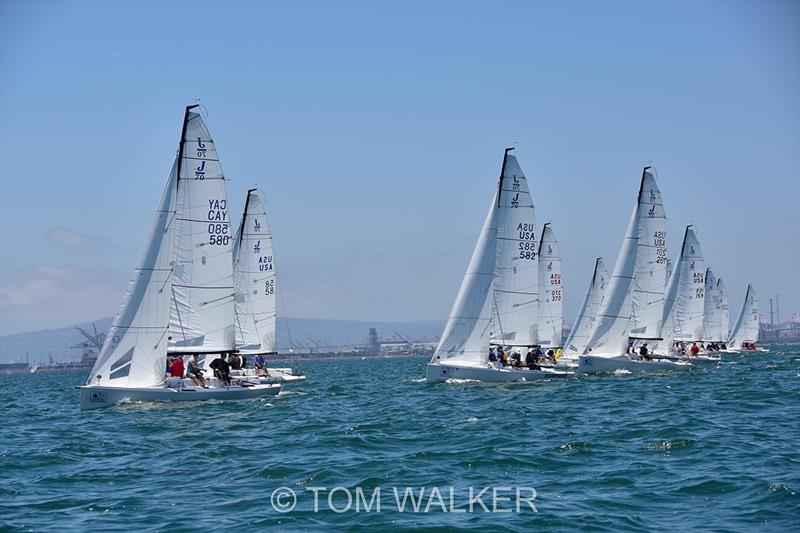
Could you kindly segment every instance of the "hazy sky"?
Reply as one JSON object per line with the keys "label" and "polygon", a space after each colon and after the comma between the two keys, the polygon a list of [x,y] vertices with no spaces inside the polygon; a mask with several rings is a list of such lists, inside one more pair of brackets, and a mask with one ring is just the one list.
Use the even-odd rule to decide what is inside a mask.
{"label": "hazy sky", "polygon": [[234,220],[239,218],[247,189],[256,183],[266,194],[283,297],[279,311],[290,316],[365,319],[446,319],[497,182],[503,147],[515,143],[537,207],[537,223],[551,222],[562,247],[567,318],[571,321],[581,303],[597,255],[614,264],[645,163],[655,161],[669,222],[669,249],[674,258],[686,223],[696,224],[708,264],[725,280],[737,313],[748,281],[754,284],[766,314],[770,294],[781,293],[781,316],[800,311],[800,13],[798,2],[642,3],[236,3],[2,2],[0,16],[0,248],[0,334],[60,326],[114,314],[175,155],[184,106],[200,99],[228,178]]}

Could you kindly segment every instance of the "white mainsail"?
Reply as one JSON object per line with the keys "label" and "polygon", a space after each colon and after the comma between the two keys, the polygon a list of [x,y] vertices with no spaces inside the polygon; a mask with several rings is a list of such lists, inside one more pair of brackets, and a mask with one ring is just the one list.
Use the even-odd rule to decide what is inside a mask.
{"label": "white mainsail", "polygon": [[515,156],[508,153],[512,149],[506,149],[499,185],[499,199],[496,217],[497,242],[493,302],[494,311],[491,332],[491,342],[504,345],[529,346],[537,343],[538,284],[537,269],[538,264],[534,208],[526,178]]}
{"label": "white mainsail", "polygon": [[703,341],[720,343],[727,341],[727,331],[723,326],[723,307],[722,296],[719,289],[718,279],[714,274],[711,268],[707,268],[705,276],[704,314],[703,325],[703,333],[702,337]]}
{"label": "white mainsail", "polygon": [[[589,337],[583,353],[595,355],[620,355],[628,352],[629,331],[632,308],[633,281],[637,270],[637,259],[640,253],[650,257],[650,252],[645,253],[643,246],[639,246],[641,232],[640,227],[642,220],[649,216],[651,210],[655,205],[657,213],[661,205],[660,196],[653,174],[648,171],[651,167],[644,167],[639,191],[634,209],[631,215],[622,246],[618,255],[595,327]],[[655,199],[650,193],[651,187],[655,192]]]}
{"label": "white mainsail", "polygon": [[740,349],[743,342],[754,343],[758,341],[759,331],[759,314],[758,303],[754,288],[749,283],[746,293],[744,302],[730,335],[728,347],[732,349]]}
{"label": "white mainsail", "polygon": [[173,251],[176,224],[175,215],[175,206],[177,171],[176,159],[130,280],[110,329],[106,337],[87,383],[123,387],[143,387],[156,385],[164,381],[170,313]]}
{"label": "white mainsail", "polygon": [[496,245],[497,241],[496,220],[498,194],[496,190],[467,270],[462,280],[458,293],[439,343],[430,363],[436,364],[445,360],[449,362],[464,362],[470,364],[478,364],[487,359],[487,354],[490,338],[490,325],[492,317],[492,291],[496,258]]}
{"label": "white mainsail", "polygon": [[641,185],[636,266],[632,288],[632,305],[629,337],[634,339],[657,340],[661,338],[667,263],[667,238],[666,217],[661,194],[658,188],[651,168],[645,168]]}
{"label": "white mainsail", "polygon": [[574,357],[583,353],[586,344],[596,322],[598,313],[602,304],[608,277],[607,269],[602,258],[597,258],[591,282],[575,323],[565,344],[564,352],[568,356]]}
{"label": "white mainsail", "polygon": [[234,350],[234,298],[231,249],[233,244],[225,182],[215,145],[200,115],[191,111],[195,106],[190,106],[186,112],[179,153],[177,210],[178,232],[176,245],[169,349],[170,353],[212,353]]}
{"label": "white mainsail", "polygon": [[542,346],[557,347],[562,346],[563,334],[562,267],[559,246],[549,222],[543,226],[542,235],[539,245],[539,303],[538,330],[539,342]]}
{"label": "white mainsail", "polygon": [[[705,293],[705,266],[701,248],[694,226],[689,225],[686,229],[680,255],[670,282],[670,289],[667,294],[667,303],[673,304],[670,312],[672,316],[672,341],[679,341],[690,342],[702,340]],[[674,300],[669,300],[674,291]]]}
{"label": "white mainsail", "polygon": [[730,330],[730,314],[727,290],[722,278],[718,278],[717,287],[717,294],[720,301],[721,312],[720,313],[720,322],[721,320],[720,329],[721,333],[720,342],[727,342]]}
{"label": "white mainsail", "polygon": [[249,189],[242,219],[233,248],[235,303],[235,337],[237,351],[245,353],[272,353],[276,351],[275,341],[276,319],[276,273],[274,264],[272,236],[269,227],[265,208],[256,189]]}

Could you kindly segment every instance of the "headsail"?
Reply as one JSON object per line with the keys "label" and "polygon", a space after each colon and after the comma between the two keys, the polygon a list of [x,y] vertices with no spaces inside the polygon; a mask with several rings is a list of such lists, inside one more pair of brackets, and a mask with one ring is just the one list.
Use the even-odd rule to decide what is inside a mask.
{"label": "headsail", "polygon": [[172,267],[175,231],[176,225],[175,210],[177,159],[173,166],[146,239],[116,315],[86,384],[93,384],[126,387],[152,386],[163,382],[170,317],[169,313],[172,281]]}
{"label": "headsail", "polygon": [[608,273],[602,258],[597,258],[596,263],[589,288],[569,337],[565,343],[565,353],[569,356],[576,356],[582,354],[589,336],[593,329],[602,303],[608,278]]}
{"label": "headsail", "polygon": [[[697,341],[702,339],[705,292],[705,265],[699,241],[696,234],[694,226],[689,225],[686,229],[680,255],[673,274],[667,296],[667,305],[672,304],[672,337],[674,341]],[[670,300],[673,291],[675,296]]]}
{"label": "headsail", "polygon": [[514,148],[510,148],[505,151],[499,186],[499,198],[496,217],[497,241],[493,304],[494,310],[491,335],[491,341],[505,345],[527,346],[537,344],[538,283],[537,270],[538,263],[534,208],[526,179],[515,156],[508,153]]}
{"label": "headsail", "polygon": [[177,212],[178,223],[170,330],[170,352],[177,353],[195,352],[202,353],[229,351],[234,350],[234,304],[231,248],[233,239],[231,230],[225,180],[214,143],[200,115],[191,111],[195,106],[188,106],[186,112],[179,152]]}
{"label": "headsail", "polygon": [[562,346],[563,332],[562,267],[559,246],[549,222],[543,226],[542,237],[539,244],[539,309],[538,326],[539,344],[544,346],[557,347]]}
{"label": "headsail", "polygon": [[235,329],[236,347],[240,352],[257,353],[274,353],[276,349],[275,342],[276,318],[276,273],[274,264],[272,236],[270,231],[264,206],[255,188],[248,191],[245,209],[233,248],[235,299]]}
{"label": "headsail", "polygon": [[747,342],[754,343],[758,341],[759,331],[759,314],[758,303],[755,292],[752,285],[748,285],[744,302],[730,335],[728,346],[733,349],[741,348],[743,342]]}
{"label": "headsail", "polygon": [[651,168],[647,167],[643,170],[642,189],[639,200],[637,258],[632,290],[632,305],[630,330],[629,337],[636,339],[652,340],[661,339],[662,321],[667,263],[667,243],[666,218],[662,198]]}
{"label": "headsail", "polygon": [[[649,191],[651,183],[655,187],[655,181],[648,167],[644,168],[635,206],[630,218],[623,243],[616,261],[610,280],[609,285],[594,328],[584,349],[584,353],[591,353],[595,355],[617,355],[626,353],[628,349],[629,330],[632,307],[632,289],[640,247],[639,242],[640,231],[639,227],[644,213],[648,213],[654,204]],[[660,193],[655,199],[660,200]]]}
{"label": "headsail", "polygon": [[490,336],[489,332],[492,312],[491,300],[496,258],[496,245],[497,241],[496,220],[498,194],[496,190],[467,270],[462,280],[460,287],[438,346],[431,360],[431,365],[448,360],[477,364],[487,358]]}

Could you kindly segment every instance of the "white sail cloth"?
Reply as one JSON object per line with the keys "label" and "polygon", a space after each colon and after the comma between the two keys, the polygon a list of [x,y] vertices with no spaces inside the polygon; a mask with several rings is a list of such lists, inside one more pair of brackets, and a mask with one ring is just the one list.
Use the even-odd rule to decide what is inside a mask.
{"label": "white sail cloth", "polygon": [[602,304],[608,277],[607,269],[602,258],[597,258],[590,285],[578,315],[568,338],[565,343],[564,352],[566,356],[574,358],[583,353],[586,344],[596,322],[598,313]]}
{"label": "white sail cloth", "polygon": [[177,353],[185,352],[204,353],[234,350],[234,298],[231,251],[233,242],[225,180],[214,143],[200,115],[187,110],[179,155],[177,210],[178,232],[176,247],[170,331],[170,352]]}
{"label": "white sail cloth", "polygon": [[720,317],[721,323],[720,327],[722,333],[721,342],[727,342],[730,330],[730,311],[727,290],[722,278],[718,278],[717,285],[717,294],[719,298],[721,310]]}
{"label": "white sail cloth", "polygon": [[[641,226],[655,206],[654,215],[659,216],[663,213],[663,202],[653,174],[649,171],[651,167],[645,167],[634,209],[631,215],[623,243],[616,261],[605,297],[601,306],[595,326],[584,349],[585,354],[614,356],[626,353],[628,348],[632,308],[633,283],[637,270],[638,256],[651,257],[651,251],[640,245]],[[658,307],[657,301],[649,309],[647,316],[651,318]],[[666,265],[666,257],[662,259]]]}
{"label": "white sail cloth", "polygon": [[543,228],[542,235],[539,245],[539,305],[538,328],[539,342],[542,346],[557,347],[562,346],[563,334],[563,305],[562,282],[562,267],[559,246],[550,223],[546,223]]}
{"label": "white sail cloth", "polygon": [[177,173],[177,159],[174,164],[145,241],[117,312],[86,384],[126,387],[139,387],[152,386],[163,382],[166,361],[172,279],[172,266],[176,223],[175,218],[175,204]]}
{"label": "white sail cloth", "polygon": [[[705,265],[700,245],[694,226],[690,225],[686,229],[681,251],[668,287],[664,312],[666,322],[668,317],[671,330],[664,333],[664,340],[690,342],[702,340],[705,299]],[[671,350],[672,341],[664,344],[664,350]]]}
{"label": "white sail cloth", "polygon": [[759,314],[758,303],[755,291],[751,285],[748,285],[744,302],[730,335],[728,347],[732,349],[740,349],[743,342],[754,343],[758,341],[759,331]]}
{"label": "white sail cloth", "polygon": [[496,228],[496,219],[498,196],[497,191],[494,196],[466,272],[464,276],[439,343],[430,363],[437,364],[442,362],[455,363],[459,362],[475,365],[479,364],[486,359],[490,338],[490,325],[492,317],[492,309],[491,302],[496,256],[497,233]]}
{"label": "white sail cloth", "polygon": [[629,337],[634,339],[653,340],[661,338],[667,263],[667,238],[666,217],[662,198],[651,169],[645,169],[640,192],[640,207],[638,215],[638,234],[636,266],[632,288],[632,305]]}
{"label": "white sail cloth", "polygon": [[493,297],[494,312],[491,330],[491,342],[506,345],[529,346],[537,343],[538,284],[537,271],[538,263],[534,207],[529,190],[527,180],[515,156],[506,153],[499,183],[499,199],[496,216],[497,245]]}
{"label": "white sail cloth", "polygon": [[723,319],[724,315],[723,304],[723,296],[720,291],[719,279],[714,274],[711,268],[707,268],[705,275],[705,285],[703,330],[702,341],[719,343],[727,341],[727,325],[723,326]]}
{"label": "white sail cloth", "polygon": [[276,318],[276,296],[277,290],[272,238],[264,205],[256,189],[251,189],[248,193],[245,205],[245,209],[233,248],[235,301],[235,338],[237,350],[244,353],[274,353],[276,349],[275,342]]}

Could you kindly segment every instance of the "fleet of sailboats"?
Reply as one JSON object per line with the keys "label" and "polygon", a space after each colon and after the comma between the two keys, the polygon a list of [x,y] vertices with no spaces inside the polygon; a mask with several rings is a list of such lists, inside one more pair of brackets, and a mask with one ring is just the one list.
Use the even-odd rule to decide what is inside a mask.
{"label": "fleet of sailboats", "polygon": [[[577,373],[689,370],[695,361],[719,359],[712,351],[755,349],[759,330],[758,305],[754,289],[748,285],[744,303],[730,331],[728,297],[724,282],[706,265],[695,226],[687,225],[674,267],[667,255],[666,211],[653,167],[643,168],[637,196],[621,247],[610,276],[602,258],[597,258],[586,295],[568,337],[564,340],[562,259],[552,225],[546,222],[538,233],[530,187],[512,148],[505,149],[500,176],[476,244],[436,351],[426,367],[426,381],[471,380],[495,382],[522,381],[573,377]],[[248,191],[239,229],[233,233],[225,179],[214,142],[201,116],[189,105],[185,111],[179,147],[148,233],[108,335],[86,384],[79,387],[81,409],[108,407],[123,401],[175,401],[248,398],[278,394],[282,383],[306,379],[287,368],[264,368],[263,356],[276,353],[277,279],[272,238],[263,197],[256,188]],[[213,359],[227,353],[262,363],[233,370],[229,376],[208,375],[206,388],[183,376],[166,375],[167,356],[183,358],[191,353],[211,375]],[[543,361],[543,349],[551,356]]]}

